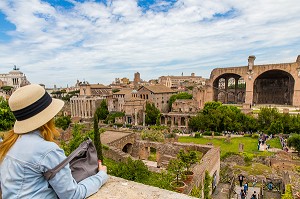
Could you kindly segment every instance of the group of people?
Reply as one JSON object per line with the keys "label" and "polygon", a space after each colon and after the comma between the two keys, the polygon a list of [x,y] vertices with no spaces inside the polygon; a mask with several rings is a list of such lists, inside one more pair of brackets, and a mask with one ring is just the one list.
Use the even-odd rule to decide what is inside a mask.
{"label": "group of people", "polygon": [[[241,173],[238,177],[240,187],[242,188],[239,195],[240,195],[241,199],[245,199],[248,193],[249,187],[248,181],[244,181],[246,182],[244,184],[243,182],[245,178],[246,177],[242,175]],[[251,196],[251,199],[258,199],[258,195],[255,190]],[[254,176],[253,181],[253,186],[254,188],[257,182],[257,180]]]}
{"label": "group of people", "polygon": [[280,142],[282,146],[282,149],[287,152],[288,152],[287,140],[282,137],[280,137]]}
{"label": "group of people", "polygon": [[266,143],[267,139],[271,139],[272,138],[272,134],[269,136],[264,134],[260,134],[260,135],[258,139],[258,146],[257,144],[258,150],[262,149],[260,148],[265,145],[266,144],[265,150],[266,149],[267,151],[270,147],[270,145]]}

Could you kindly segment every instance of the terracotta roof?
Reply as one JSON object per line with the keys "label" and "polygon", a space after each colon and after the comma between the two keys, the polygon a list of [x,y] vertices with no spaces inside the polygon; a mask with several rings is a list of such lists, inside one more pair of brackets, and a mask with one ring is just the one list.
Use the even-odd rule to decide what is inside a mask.
{"label": "terracotta roof", "polygon": [[116,95],[120,95],[121,94],[126,95],[130,95],[132,93],[132,89],[121,89],[121,90],[115,93],[112,94]]}
{"label": "terracotta roof", "polygon": [[139,101],[145,101],[147,100],[136,97],[132,97],[129,99],[125,100],[125,102]]}
{"label": "terracotta roof", "polygon": [[175,93],[177,92],[168,87],[164,85],[161,85],[157,84],[159,85],[144,86],[143,85],[140,89],[139,87],[139,91],[142,87],[144,87],[154,93]]}
{"label": "terracotta roof", "polygon": [[111,88],[102,84],[90,84],[90,87],[93,88],[100,88],[107,89],[111,89]]}

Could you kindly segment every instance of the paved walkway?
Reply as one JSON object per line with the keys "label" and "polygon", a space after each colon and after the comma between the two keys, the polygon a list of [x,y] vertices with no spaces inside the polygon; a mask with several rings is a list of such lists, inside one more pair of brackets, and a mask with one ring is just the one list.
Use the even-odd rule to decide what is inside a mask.
{"label": "paved walkway", "polygon": [[[249,189],[246,196],[246,199],[251,199],[251,197],[255,190],[257,194],[257,196],[260,192],[260,188],[258,187],[249,187]],[[235,190],[237,194],[235,194],[233,198],[236,199],[241,199],[240,194],[242,188],[240,186],[237,186],[236,185]]]}

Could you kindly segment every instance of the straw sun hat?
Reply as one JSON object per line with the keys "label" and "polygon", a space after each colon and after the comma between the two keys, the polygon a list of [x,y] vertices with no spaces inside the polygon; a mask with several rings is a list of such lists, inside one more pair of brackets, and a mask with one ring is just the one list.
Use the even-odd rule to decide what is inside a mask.
{"label": "straw sun hat", "polygon": [[60,111],[64,104],[65,103],[61,100],[51,98],[49,94],[45,90],[42,86],[36,84],[32,84],[17,89],[11,96],[9,99],[9,105],[16,119],[14,126],[14,132],[18,134],[23,134],[29,132],[38,128],[45,124],[49,121]]}

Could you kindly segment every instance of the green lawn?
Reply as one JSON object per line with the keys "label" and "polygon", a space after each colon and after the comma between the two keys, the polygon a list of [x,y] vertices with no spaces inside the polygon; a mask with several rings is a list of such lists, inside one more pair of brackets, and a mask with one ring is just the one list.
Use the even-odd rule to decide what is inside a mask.
{"label": "green lawn", "polygon": [[[244,171],[245,171],[250,175],[261,175],[272,174],[272,169],[269,167],[265,165],[258,163],[254,163],[250,166],[245,166],[235,165],[234,168],[237,169]],[[236,174],[237,174],[240,172],[238,171]]]}
{"label": "green lawn", "polygon": [[270,147],[273,148],[277,148],[281,149],[282,148],[279,138],[275,138],[270,140],[269,141],[268,139],[267,144],[270,144]]}
{"label": "green lawn", "polygon": [[230,143],[225,142],[225,138],[213,138],[215,139],[207,138],[203,138],[183,137],[179,137],[179,142],[191,143],[200,144],[204,144],[211,143],[215,146],[220,146],[221,153],[221,157],[225,155],[225,154],[229,152],[234,153],[238,153],[239,151],[239,143],[245,144],[244,145],[244,152],[258,154],[256,155],[263,156],[267,156],[273,154],[269,152],[262,152],[258,151],[257,146],[258,142],[256,138],[246,137],[237,137],[231,138],[231,139]]}

